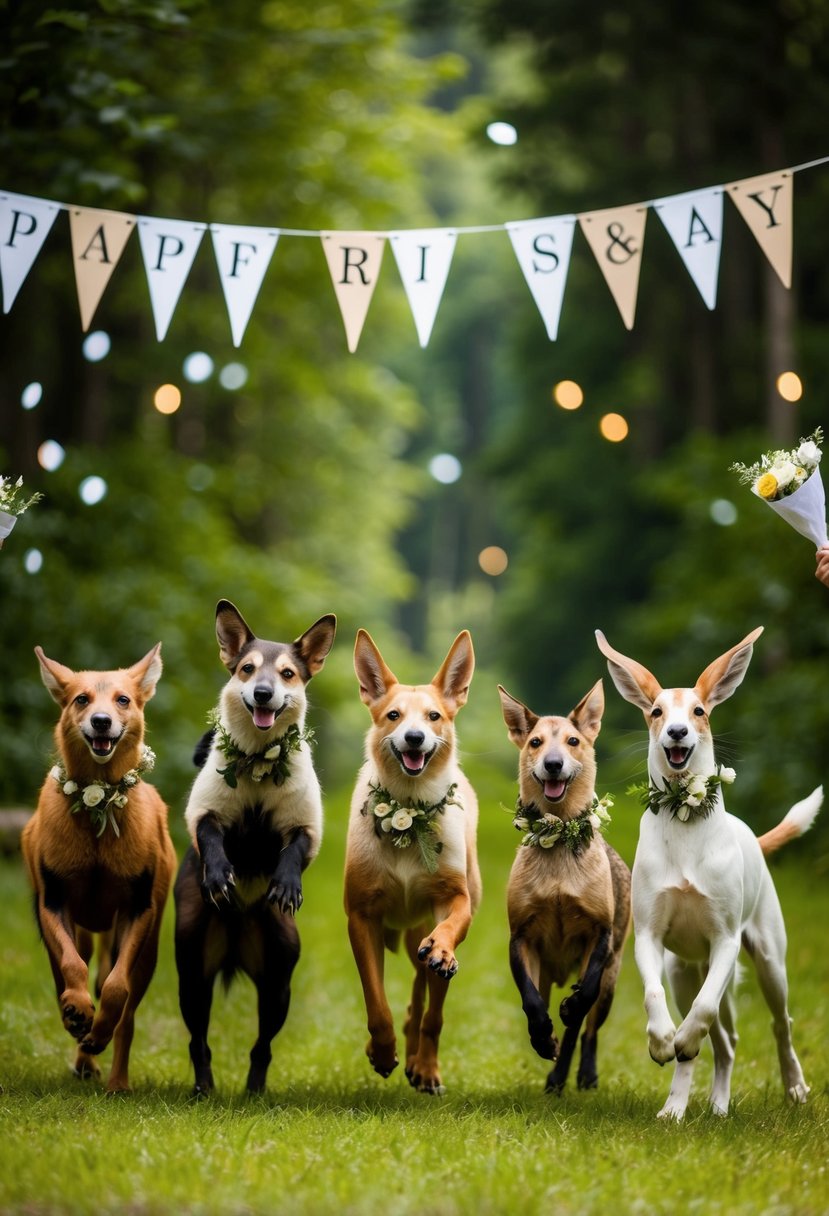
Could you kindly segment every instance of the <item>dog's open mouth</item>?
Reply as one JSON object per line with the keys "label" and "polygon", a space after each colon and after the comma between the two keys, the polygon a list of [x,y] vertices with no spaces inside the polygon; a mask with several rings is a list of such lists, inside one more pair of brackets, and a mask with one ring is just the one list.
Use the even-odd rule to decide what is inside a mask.
{"label": "dog's open mouth", "polygon": [[392,750],[406,775],[417,776],[422,773],[431,758],[433,752],[425,752],[417,750],[401,751],[392,746]]}
{"label": "dog's open mouth", "polygon": [[686,766],[694,747],[685,747],[675,746],[664,748],[666,756],[671,767],[676,770],[683,770]]}
{"label": "dog's open mouth", "polygon": [[112,754],[119,740],[120,736],[115,737],[103,736],[92,736],[84,735],[90,749],[95,756],[99,758],[105,758]]}
{"label": "dog's open mouth", "polygon": [[542,779],[534,773],[537,781],[541,785],[544,797],[546,801],[556,803],[562,800],[566,793],[569,785],[569,778]]}
{"label": "dog's open mouth", "polygon": [[284,705],[276,709],[264,706],[256,705],[252,707],[248,706],[255,726],[262,731],[268,730],[273,727],[276,720],[282,711]]}

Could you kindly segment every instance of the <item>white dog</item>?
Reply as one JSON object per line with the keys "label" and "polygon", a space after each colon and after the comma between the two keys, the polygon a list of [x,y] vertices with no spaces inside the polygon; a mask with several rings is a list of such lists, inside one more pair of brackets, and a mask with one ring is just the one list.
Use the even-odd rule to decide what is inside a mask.
{"label": "white dog", "polygon": [[[741,944],[753,960],[763,994],[770,1009],[785,1093],[793,1102],[804,1102],[809,1091],[793,1047],[787,1003],[786,932],[778,899],[764,856],[809,829],[822,803],[822,786],[791,809],[779,825],[758,839],[745,823],[725,812],[720,782],[734,777],[730,770],[718,770],[708,716],[711,709],[734,693],[747,669],[760,627],[705,668],[693,688],[664,689],[647,669],[613,649],[599,630],[596,637],[620,695],[643,710],[649,730],[649,791],[632,873],[632,891],[636,962],[644,984],[649,1051],[660,1065],[675,1057],[677,1062],[670,1093],[659,1116],[682,1119],[688,1103],[694,1062],[706,1034],[710,1034],[714,1056],[714,1076],[710,1099],[712,1109],[723,1116],[728,1111],[736,1034],[732,988]],[[669,1012],[662,980],[663,964],[683,1019],[676,1029]]]}

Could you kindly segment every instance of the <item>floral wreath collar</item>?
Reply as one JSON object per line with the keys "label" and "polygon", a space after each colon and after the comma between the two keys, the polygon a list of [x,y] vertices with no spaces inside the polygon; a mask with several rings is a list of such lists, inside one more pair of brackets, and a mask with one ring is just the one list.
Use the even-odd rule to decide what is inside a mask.
{"label": "floral wreath collar", "polygon": [[707,777],[697,774],[682,775],[676,778],[664,778],[661,788],[651,781],[630,787],[628,793],[638,796],[643,806],[657,816],[664,809],[674,818],[684,822],[697,818],[702,819],[710,815],[716,807],[721,784],[731,784],[737,775],[733,769],[718,765],[716,773]]}
{"label": "floral wreath collar", "polygon": [[219,710],[214,708],[208,716],[208,722],[214,732],[214,742],[228,763],[225,768],[215,770],[232,789],[237,787],[239,777],[245,777],[255,782],[260,782],[268,778],[277,786],[282,785],[290,775],[290,755],[299,750],[303,742],[312,742],[315,734],[311,729],[300,730],[296,724],[290,725],[283,734],[261,752],[250,754],[240,748],[221,721]]}
{"label": "floral wreath collar", "polygon": [[603,833],[610,823],[609,809],[615,804],[608,794],[600,800],[594,793],[592,801],[579,815],[567,820],[562,819],[554,814],[540,811],[534,803],[525,806],[519,798],[516,803],[513,821],[514,828],[525,833],[521,842],[522,846],[537,847],[548,849],[560,843],[575,855],[591,841],[596,831]]}
{"label": "floral wreath collar", "polygon": [[126,805],[130,789],[139,783],[143,773],[152,770],[155,764],[155,753],[145,744],[138,765],[124,774],[117,783],[109,783],[99,779],[82,787],[68,776],[66,769],[61,762],[55,763],[49,774],[68,798],[77,793],[78,797],[70,807],[70,813],[75,814],[84,809],[88,810],[97,837],[101,837],[109,823],[116,837],[120,837],[120,831],[114,812]]}
{"label": "floral wreath collar", "polygon": [[374,828],[378,837],[388,836],[394,846],[401,849],[409,848],[413,843],[418,846],[423,864],[429,873],[435,873],[438,866],[438,857],[443,848],[443,842],[436,838],[438,832],[436,817],[450,805],[463,806],[457,795],[457,784],[452,784],[439,802],[431,804],[420,801],[414,801],[404,804],[395,799],[387,789],[370,782],[370,793],[361,809],[361,815],[373,814]]}

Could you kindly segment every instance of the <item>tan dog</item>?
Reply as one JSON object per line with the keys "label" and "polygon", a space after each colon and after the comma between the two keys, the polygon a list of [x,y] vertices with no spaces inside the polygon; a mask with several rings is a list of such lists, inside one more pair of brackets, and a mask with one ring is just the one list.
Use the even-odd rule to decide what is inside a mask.
{"label": "tan dog", "polygon": [[[566,1081],[582,1023],[586,1018],[577,1081],[579,1089],[595,1088],[598,1082],[596,1062],[597,1033],[610,1011],[631,915],[630,871],[600,834],[595,795],[596,765],[593,745],[600,729],[605,700],[600,680],[567,717],[538,716],[499,686],[503,715],[512,741],[519,747],[519,800],[515,823],[525,834],[510,873],[507,896],[510,931],[510,964],[527,1019],[531,1043],[540,1057],[557,1061],[547,1079],[546,1090],[560,1093]],[[552,983],[562,988],[574,971],[579,977],[572,994],[562,1001],[558,1012],[566,1028],[559,1048],[548,1011]]]}
{"label": "tan dog", "polygon": [[[107,1092],[129,1090],[128,1063],[136,1009],[154,973],[161,917],[177,860],[167,828],[167,808],[155,789],[143,781],[140,773],[151,767],[152,755],[144,746],[144,705],[152,696],[161,673],[160,643],[132,668],[106,672],[74,672],[36,649],[44,683],[62,709],[55,733],[59,760],[44,782],[36,812],[23,831],[23,855],[36,896],[36,914],[52,968],[64,1026],[79,1043],[74,1070],[82,1078],[99,1073],[95,1057],[114,1039],[113,1060]],[[88,965],[93,952],[94,934],[100,934],[96,991],[100,1003],[97,1014],[89,992]]]}
{"label": "tan dog", "polygon": [[398,1064],[393,1020],[383,985],[384,945],[395,949],[401,932],[416,972],[406,1024],[406,1075],[414,1088],[429,1093],[443,1092],[437,1056],[447,982],[458,971],[455,950],[466,935],[482,891],[476,853],[477,799],[456,760],[454,717],[466,700],[475,664],[470,633],[459,633],[438,673],[428,685],[400,685],[367,632],[358,631],[354,659],[361,697],[373,717],[366,741],[366,761],[359,774],[351,805],[345,868],[345,905],[350,939],[363,987],[370,1037],[366,1052],[375,1071],[386,1078]]}

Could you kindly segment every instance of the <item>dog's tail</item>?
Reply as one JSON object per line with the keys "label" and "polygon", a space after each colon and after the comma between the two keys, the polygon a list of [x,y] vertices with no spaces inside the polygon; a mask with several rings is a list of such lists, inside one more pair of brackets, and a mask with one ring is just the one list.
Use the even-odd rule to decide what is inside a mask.
{"label": "dog's tail", "polygon": [[765,857],[803,834],[811,827],[820,809],[823,799],[823,786],[818,786],[808,797],[793,805],[778,825],[757,839]]}

